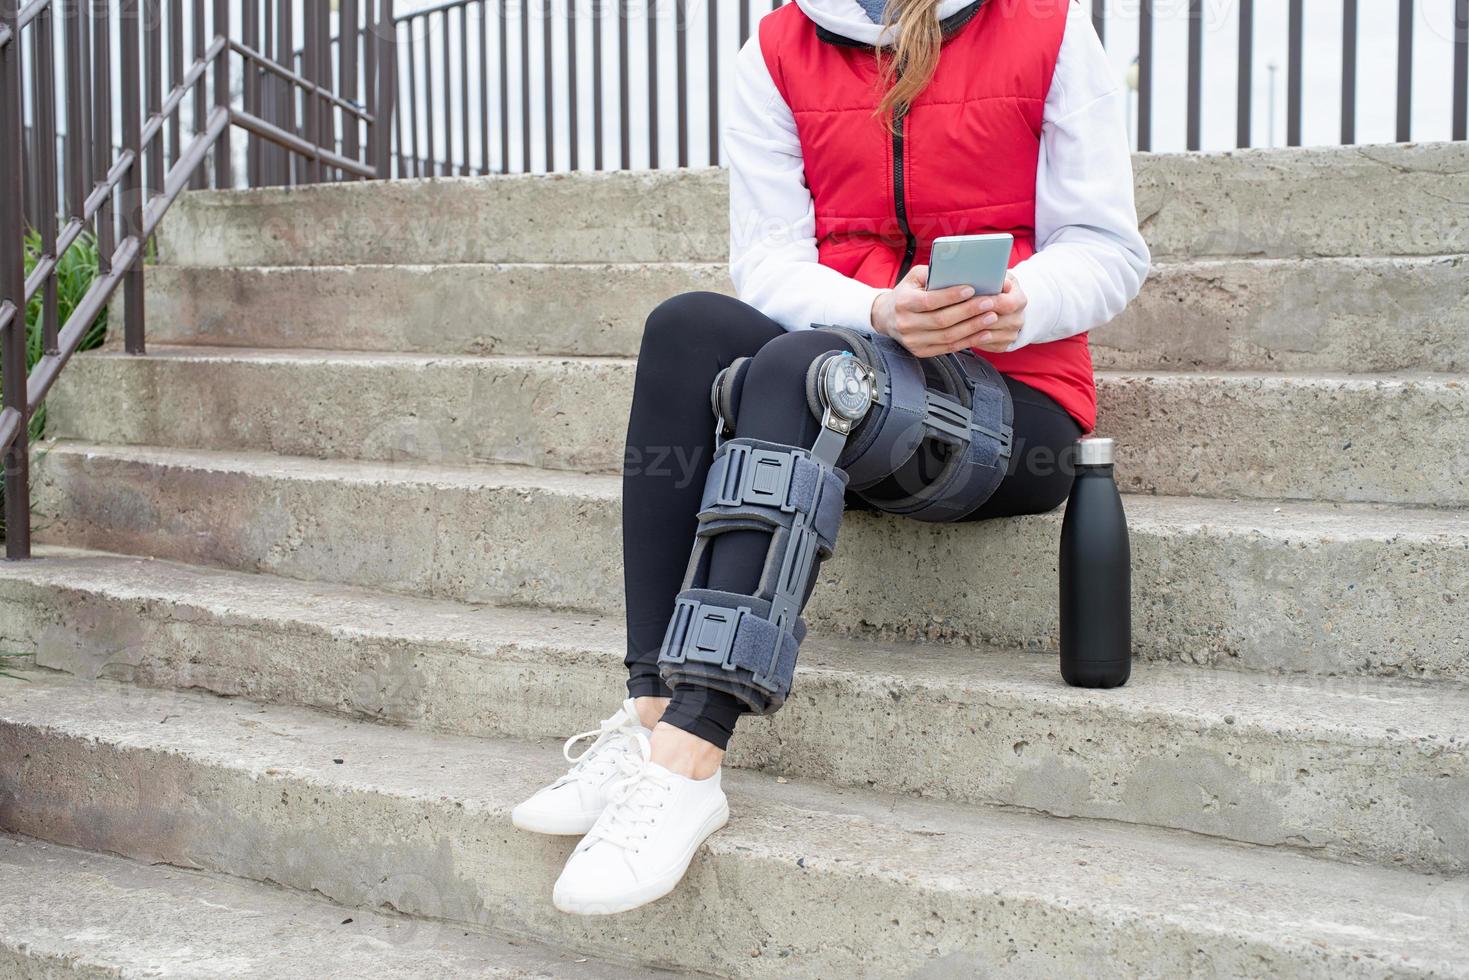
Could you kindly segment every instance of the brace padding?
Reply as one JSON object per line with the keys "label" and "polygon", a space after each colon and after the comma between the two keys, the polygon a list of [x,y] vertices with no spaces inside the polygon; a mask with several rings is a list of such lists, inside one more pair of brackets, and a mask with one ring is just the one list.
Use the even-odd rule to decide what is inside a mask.
{"label": "brace padding", "polygon": [[[798,645],[806,629],[798,614],[821,563],[833,554],[843,511],[847,478],[844,472],[824,465],[801,447],[736,437],[720,445],[707,475],[693,554],[659,657],[660,673],[671,688],[683,683],[723,690],[741,700],[753,713],[765,714],[778,709],[789,693]],[[719,534],[739,530],[760,530],[770,535],[765,564],[754,595],[737,595],[707,589],[709,544]]]}
{"label": "brace padding", "polygon": [[702,538],[729,530],[758,527],[791,529],[795,513],[807,514],[809,526],[817,533],[823,560],[833,552],[843,511],[846,476],[841,472],[820,465],[806,451],[780,444],[751,439],[733,439],[720,446],[711,465],[698,515],[700,522],[698,533]]}
{"label": "brace padding", "polygon": [[770,714],[779,708],[789,695],[800,642],[805,638],[805,622],[796,617],[789,630],[771,621],[771,603],[759,598],[714,590],[692,589],[679,593],[659,659],[661,677],[672,688],[688,683],[724,691],[744,702],[754,714]]}

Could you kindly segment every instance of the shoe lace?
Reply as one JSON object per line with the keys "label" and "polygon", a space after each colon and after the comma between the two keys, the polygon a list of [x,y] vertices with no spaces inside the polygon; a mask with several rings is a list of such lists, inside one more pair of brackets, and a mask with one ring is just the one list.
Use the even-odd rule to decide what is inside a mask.
{"label": "shoe lace", "polygon": [[650,747],[648,738],[641,733],[631,733],[636,749],[616,761],[621,776],[610,788],[609,805],[598,822],[583,841],[588,844],[598,840],[637,853],[649,836],[648,829],[660,811],[665,808],[672,785],[663,773],[650,767]]}
{"label": "shoe lace", "polygon": [[[620,710],[612,716],[602,721],[597,728],[571,736],[563,745],[563,756],[573,767],[557,783],[558,785],[585,775],[605,776],[621,755],[607,750],[616,747],[620,747],[628,736],[635,734],[636,720],[628,716],[625,710]],[[590,738],[595,740],[579,754],[572,754],[575,744]]]}

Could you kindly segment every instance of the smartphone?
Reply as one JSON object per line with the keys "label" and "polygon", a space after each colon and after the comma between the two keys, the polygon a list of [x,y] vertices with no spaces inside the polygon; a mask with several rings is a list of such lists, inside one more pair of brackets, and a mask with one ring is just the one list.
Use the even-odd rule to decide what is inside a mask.
{"label": "smartphone", "polygon": [[1013,245],[1013,236],[1007,233],[939,237],[932,245],[927,288],[933,290],[962,285],[970,285],[979,296],[999,294],[1003,288]]}

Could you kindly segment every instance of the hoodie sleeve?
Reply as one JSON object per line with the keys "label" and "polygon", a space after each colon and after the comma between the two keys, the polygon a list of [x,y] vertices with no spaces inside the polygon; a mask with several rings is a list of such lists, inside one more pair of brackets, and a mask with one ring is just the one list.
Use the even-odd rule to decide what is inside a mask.
{"label": "hoodie sleeve", "polygon": [[1080,4],[1071,4],[1057,66],[1044,109],[1038,170],[1035,225],[1037,252],[1012,270],[1028,298],[1026,322],[1012,350],[1031,344],[1055,341],[1099,327],[1118,315],[1138,292],[1149,268],[1150,253],[1137,227],[1132,166],[1125,119],[1125,97],[1089,19]]}
{"label": "hoodie sleeve", "polygon": [[813,199],[805,181],[801,148],[794,117],[772,79],[755,34],[742,48],[736,61],[732,111],[724,133],[724,151],[730,173],[730,273],[739,297],[789,330],[808,329],[814,322],[869,330],[873,301],[880,291],[818,264]]}

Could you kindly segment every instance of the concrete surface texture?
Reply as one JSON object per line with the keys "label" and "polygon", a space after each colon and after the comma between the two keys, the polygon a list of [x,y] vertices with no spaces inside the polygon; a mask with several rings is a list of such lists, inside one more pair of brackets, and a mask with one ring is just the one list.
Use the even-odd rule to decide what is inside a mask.
{"label": "concrete surface texture", "polygon": [[1465,880],[1330,863],[1307,857],[1112,824],[1080,824],[1028,815],[731,774],[742,817],[710,840],[683,887],[659,904],[619,917],[570,917],[554,912],[544,897],[574,841],[519,833],[508,826],[509,807],[564,766],[554,745],[424,734],[332,718],[294,708],[41,677],[0,694],[0,761],[15,787],[0,815],[13,829],[67,844],[314,890],[332,901],[566,941],[592,952],[741,977],[899,977],[962,962],[969,976],[1184,976],[1204,962],[1218,975],[1396,976],[1463,975],[1465,931],[1444,932],[1469,897]]}
{"label": "concrete surface texture", "polygon": [[[635,361],[601,357],[495,357],[244,350],[182,346],[155,348],[148,359],[117,352],[88,358],[63,377],[50,434],[89,442],[271,452],[310,457],[505,463],[588,472],[620,473],[624,462],[623,424],[631,404]],[[1134,493],[1300,499],[1455,507],[1469,504],[1469,387],[1458,374],[1375,376],[1151,372],[1105,372],[1098,377],[1099,411],[1107,433],[1131,449],[1117,467],[1120,486]],[[1035,462],[1054,466],[1053,454]]]}
{"label": "concrete surface texture", "polygon": [[619,700],[621,583],[617,469],[642,319],[659,300],[693,288],[727,292],[725,175],[718,171],[464,179],[186,195],[164,223],[160,265],[148,270],[151,357],[104,351],[77,358],[49,400],[52,439],[35,451],[37,562],[0,567],[0,647],[33,657],[27,682],[0,681],[0,829],[29,836],[1,839],[0,976],[199,975],[208,963],[268,976],[296,950],[301,974],[332,975],[317,956],[353,917],[342,969],[376,975],[629,976],[665,968],[736,978],[1469,977],[1469,681],[1464,604],[1469,591],[1469,290],[1469,146],[1426,145],[1137,157],[1139,216],[1159,264],[1137,304],[1093,337],[1104,434],[1117,437],[1134,560],[1135,679],[1117,692],[1066,689],[1054,666],[1057,515],[946,528],[853,514],[813,600],[795,694],[782,714],[742,726],[729,759],[733,816],[669,900],[617,920],[582,920],[553,912],[548,891],[570,844],[515,833],[507,810],[559,768],[553,740],[591,726]]}
{"label": "concrete surface texture", "polygon": [[[38,461],[35,490],[38,534],[51,542],[464,601],[549,606],[618,615],[622,607],[617,477],[542,469],[305,459],[272,455],[57,443]],[[1469,518],[1463,511],[1133,496],[1125,498],[1132,544],[1134,650],[1139,656],[1280,671],[1464,678],[1465,622],[1456,612],[1469,581]],[[1031,649],[1056,647],[1057,514],[940,528],[875,514],[851,514],[806,614],[814,629],[888,638],[971,641]],[[1004,569],[1004,586],[977,586],[982,569]]]}
{"label": "concrete surface texture", "polygon": [[677,980],[679,974],[627,967],[541,946],[522,938],[466,933],[464,927],[338,904],[283,889],[164,864],[149,865],[10,835],[0,835],[0,977],[169,978],[229,977],[256,980],[306,980],[354,976],[399,980],[453,977],[498,980],[626,980],[655,977]]}

